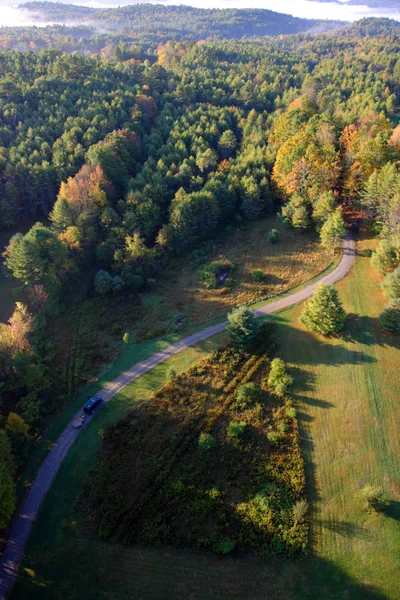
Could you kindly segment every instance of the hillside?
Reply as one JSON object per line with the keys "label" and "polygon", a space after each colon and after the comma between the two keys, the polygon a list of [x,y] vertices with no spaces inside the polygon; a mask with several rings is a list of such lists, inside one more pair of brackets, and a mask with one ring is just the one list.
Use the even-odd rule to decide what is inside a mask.
{"label": "hillside", "polygon": [[[330,597],[317,588],[331,575],[331,598],[361,596],[366,578],[357,568],[367,556],[369,579],[396,600],[392,553],[384,555],[383,543],[370,543],[369,525],[379,524],[375,535],[396,530],[381,514],[365,526],[370,552],[358,552],[358,532],[364,541],[363,512],[352,499],[361,486],[382,485],[388,502],[399,502],[387,484],[398,456],[389,461],[380,431],[387,396],[390,415],[396,397],[382,375],[395,379],[398,360],[396,334],[400,332],[400,44],[396,21],[368,19],[328,34],[295,33],[311,23],[268,11],[205,10],[148,5],[102,10],[43,3],[45,12],[65,14],[74,27],[59,26],[0,29],[0,228],[15,233],[2,253],[4,268],[16,292],[14,308],[2,301],[0,331],[0,524],[4,541],[23,492],[29,487],[42,457],[65,427],[68,444],[82,431],[76,445],[54,446],[53,475],[65,456],[70,466],[77,455],[78,479],[70,468],[59,472],[64,485],[46,498],[45,521],[39,516],[38,548],[25,572],[25,596],[38,586],[43,597],[100,597],[104,589],[73,590],[64,549],[84,535],[70,511],[102,439],[113,471],[114,456],[129,455],[121,470],[128,472],[140,458],[144,476],[140,490],[132,490],[121,474],[125,514],[118,514],[114,540],[143,543],[159,513],[168,526],[174,518],[162,501],[171,492],[167,474],[170,464],[178,495],[185,465],[172,438],[175,433],[194,441],[191,414],[208,421],[208,411],[221,409],[219,369],[212,381],[183,379],[205,403],[197,406],[180,387],[176,404],[156,395],[169,367],[180,373],[201,357],[182,340],[196,341],[223,329],[221,322],[233,307],[256,306],[270,297],[287,293],[331,265],[347,229],[379,239],[370,264],[371,245],[360,245],[358,260],[364,271],[353,270],[355,285],[349,297],[342,286],[348,316],[341,336],[319,340],[299,327],[295,319],[278,321],[278,343],[299,384],[297,402],[301,423],[306,401],[316,402],[315,420],[327,413],[315,435],[315,451],[304,439],[308,499],[341,497],[333,511],[313,506],[314,515],[325,514],[318,532],[334,527],[335,537],[310,557],[308,575],[302,564],[281,567],[286,573],[300,571],[315,586],[297,598]],[[243,430],[240,416],[225,404],[213,435],[217,442],[215,469],[221,494],[233,500],[223,510],[194,494],[200,479],[214,497],[206,464],[196,480],[190,467],[187,498],[194,510],[212,509],[210,524],[226,548],[245,554],[276,548],[274,554],[289,553],[286,543],[296,528],[292,506],[303,498],[303,490],[289,490],[282,508],[265,505],[258,468],[268,465],[271,476],[278,462],[289,457],[290,443],[278,457],[269,443],[275,444],[274,399],[265,388],[264,403],[243,433],[245,445],[260,441],[261,465],[248,462],[258,453],[253,445],[246,458],[230,450],[225,440]],[[137,381],[134,397],[130,385],[79,431],[68,424],[93,394],[108,394],[103,385],[135,371],[139,375],[159,360],[171,356],[168,345],[175,340],[183,355]],[[352,428],[341,416],[360,389],[359,402],[371,404],[369,427],[357,426],[360,449],[371,440],[387,470],[352,469],[358,453],[352,451]],[[177,526],[158,530],[152,540],[174,545],[179,537],[186,550],[213,549],[215,540],[204,541],[208,523],[200,523],[202,531],[189,531],[191,508],[179,505]],[[136,427],[129,420],[124,445],[113,452],[108,426],[123,417],[129,407],[153,397],[139,412],[143,438],[134,440]],[[327,446],[343,440],[349,447],[350,468],[344,475],[346,494],[335,492],[345,486],[337,470],[320,459],[329,452],[322,444],[328,427],[333,427]],[[113,486],[109,486],[103,515],[88,510],[113,543]],[[174,585],[186,585],[186,577],[169,569],[159,579],[169,598],[182,597]],[[261,503],[270,518],[270,536],[247,527]],[[352,534],[354,564],[337,556],[331,545]],[[241,464],[240,499],[226,477],[226,464]],[[140,589],[133,597],[150,597],[144,572],[135,574]],[[372,313],[359,306],[377,296],[381,279],[387,303],[379,296]],[[186,464],[196,466],[198,445],[189,443]],[[235,522],[234,536],[221,536],[220,521]],[[245,337],[252,314],[239,307]],[[202,358],[219,343],[214,338],[198,349]],[[280,434],[294,434],[295,422],[282,423]],[[130,522],[135,506],[142,507],[143,521]],[[96,551],[86,553],[89,561],[104,569]],[[260,582],[237,569],[246,586]],[[329,463],[346,456],[339,444]],[[89,581],[83,559],[75,570]],[[63,520],[60,531],[47,502]],[[55,531],[60,544],[60,555],[52,547]],[[248,519],[235,518],[243,503]],[[321,480],[314,480],[313,461],[321,472]],[[382,583],[380,556],[388,566]],[[85,543],[98,549],[100,541],[87,538]],[[328,411],[330,401],[341,407],[338,412]],[[162,487],[153,484],[158,475],[164,476]],[[124,536],[124,529],[133,524],[132,536]],[[147,505],[147,491],[158,502]],[[168,422],[169,409],[180,419]],[[258,597],[241,591],[239,599]],[[144,442],[149,424],[156,426]],[[329,476],[338,476],[333,490]],[[360,590],[353,594],[350,578]],[[270,590],[264,582],[260,596]],[[210,598],[222,597],[214,588]],[[194,596],[185,587],[183,597]]]}
{"label": "hillside", "polygon": [[393,19],[385,18],[364,18],[343,29],[343,31],[337,32],[337,35],[343,35],[343,32],[353,37],[361,37],[387,35],[400,35],[400,22]]}
{"label": "hillside", "polygon": [[306,19],[298,18],[268,10],[249,9],[245,10],[227,9],[220,10],[208,9],[199,9],[186,6],[169,6],[142,4],[108,9],[94,9],[85,7],[46,2],[28,2],[20,6],[40,21],[66,23],[73,24],[77,22],[100,26],[103,31],[122,31],[129,34],[138,33],[149,35],[157,34],[160,39],[180,40],[185,39],[196,40],[208,38],[226,39],[260,36],[276,36],[284,34],[293,34],[313,31],[318,32],[327,31],[344,25],[344,22]]}
{"label": "hillside", "polygon": [[[294,600],[350,598],[354,600],[397,600],[399,588],[397,563],[399,526],[399,494],[397,468],[399,454],[397,396],[397,367],[400,345],[398,338],[383,333],[377,328],[376,319],[383,306],[383,300],[370,266],[368,253],[375,245],[372,240],[360,242],[357,264],[352,274],[338,286],[349,316],[343,336],[327,340],[305,332],[298,322],[299,306],[276,316],[283,358],[288,361],[295,379],[295,399],[306,466],[307,487],[312,506],[312,553],[301,562],[284,560],[258,561],[253,557],[222,560],[202,553],[159,547],[128,546],[111,541],[100,541],[80,529],[71,513],[72,505],[101,443],[98,432],[115,422],[129,406],[135,407],[163,385],[169,367],[181,371],[175,358],[135,382],[117,397],[73,448],[47,497],[33,531],[21,576],[11,597],[17,599],[47,599],[59,597],[66,592],[94,600],[102,593],[114,597],[180,597],[271,600]],[[354,492],[366,482],[383,483],[389,502],[384,512],[372,515],[364,513],[355,503]],[[189,350],[184,370],[215,348],[215,344],[200,351]],[[115,426],[108,430],[105,445],[120,443],[112,434],[117,430]],[[123,454],[119,470],[127,459]],[[134,510],[125,517],[135,518]],[[149,410],[142,406],[142,416]]]}

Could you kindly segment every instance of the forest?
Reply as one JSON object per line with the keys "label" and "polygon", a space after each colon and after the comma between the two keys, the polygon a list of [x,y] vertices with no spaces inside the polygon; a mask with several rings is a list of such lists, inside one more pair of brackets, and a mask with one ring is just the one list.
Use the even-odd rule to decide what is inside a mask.
{"label": "forest", "polygon": [[[78,383],[60,391],[55,369],[55,321],[64,317],[75,300],[96,299],[105,310],[115,305],[115,320],[124,313],[124,327],[135,333],[124,298],[133,298],[132,306],[140,305],[142,293],[157,286],[159,276],[175,258],[185,260],[224,232],[228,235],[232,229],[275,214],[281,226],[315,234],[329,253],[344,233],[349,213],[358,213],[380,240],[372,261],[377,271],[384,275],[384,291],[389,303],[380,323],[390,331],[399,332],[400,254],[400,127],[399,122],[400,80],[400,40],[397,23],[370,19],[343,30],[340,35],[290,35],[274,38],[226,39],[196,43],[184,28],[197,32],[195,36],[239,37],[265,34],[256,11],[241,12],[245,28],[232,15],[213,20],[214,29],[193,9],[179,8],[182,16],[178,23],[168,7],[137,6],[128,10],[141,13],[142,26],[151,42],[90,35],[91,30],[27,29],[23,41],[21,29],[0,31],[4,49],[0,55],[0,227],[9,229],[27,214],[39,220],[26,234],[15,233],[3,253],[4,271],[17,282],[17,301],[11,318],[0,325],[0,452],[1,476],[0,528],[8,525],[16,505],[15,486],[36,439],[58,411],[76,395]],[[157,37],[154,15],[161,15],[179,31],[176,36]],[[6,39],[29,45],[29,51],[7,49]],[[93,360],[98,368],[106,360],[100,349],[92,348]],[[281,30],[285,33],[300,31],[295,21]],[[217,274],[218,264],[205,270],[205,278]],[[56,50],[38,42],[47,37],[50,45],[68,45]],[[79,356],[73,370],[78,373],[86,368]],[[124,9],[112,9],[117,22]],[[129,21],[126,36],[134,31]]]}
{"label": "forest", "polygon": [[333,29],[345,24],[339,21],[329,21],[298,18],[265,9],[247,9],[243,10],[229,9],[201,9],[185,6],[169,6],[141,4],[105,9],[99,9],[48,2],[29,2],[19,6],[28,11],[31,16],[41,21],[54,21],[73,23],[77,21],[109,31],[120,31],[124,33],[157,37],[158,41],[165,39],[174,40],[190,39],[194,40],[216,38],[239,38],[256,36],[290,34],[312,31],[325,31]]}

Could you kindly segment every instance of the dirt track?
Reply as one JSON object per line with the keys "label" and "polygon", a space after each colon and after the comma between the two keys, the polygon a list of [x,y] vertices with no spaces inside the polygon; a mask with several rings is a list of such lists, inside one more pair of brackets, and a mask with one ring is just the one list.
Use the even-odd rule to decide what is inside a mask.
{"label": "dirt track", "polygon": [[[75,440],[85,428],[75,429],[69,424],[64,430],[41,465],[29,492],[14,520],[11,530],[9,540],[0,562],[0,598],[5,598],[6,594],[10,591],[15,580],[29,533],[44,497],[51,486],[53,480],[65,456]],[[186,337],[128,369],[97,393],[106,402],[126,385],[174,355],[191,346],[218,333],[222,332],[226,327],[227,321],[219,324],[205,328],[196,333]],[[311,296],[319,283],[332,284],[344,278],[353,266],[355,258],[355,242],[349,237],[344,240],[342,261],[332,272],[301,290],[276,301],[269,303],[255,311],[256,316],[260,316],[273,313],[296,304]],[[85,419],[85,426],[95,415]],[[81,409],[75,416],[73,420],[81,414]]]}

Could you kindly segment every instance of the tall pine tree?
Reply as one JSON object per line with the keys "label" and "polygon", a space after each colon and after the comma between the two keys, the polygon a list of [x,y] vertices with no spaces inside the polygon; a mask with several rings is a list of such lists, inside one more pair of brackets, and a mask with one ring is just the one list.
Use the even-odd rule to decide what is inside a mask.
{"label": "tall pine tree", "polygon": [[345,312],[341,304],[337,290],[333,286],[320,284],[316,289],[312,297],[306,301],[305,305],[300,317],[300,321],[306,329],[319,334],[326,335],[340,331],[344,327]]}

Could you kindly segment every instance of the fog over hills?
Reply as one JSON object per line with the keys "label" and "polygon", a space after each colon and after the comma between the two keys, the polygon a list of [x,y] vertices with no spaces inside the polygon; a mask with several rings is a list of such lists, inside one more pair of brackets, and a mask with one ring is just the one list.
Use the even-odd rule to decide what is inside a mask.
{"label": "fog over hills", "polygon": [[[266,9],[288,14],[301,18],[324,19],[329,19],[347,21],[354,21],[366,17],[387,17],[400,20],[400,8],[398,0],[351,0],[347,2],[341,1],[332,2],[328,0],[281,0],[278,7],[275,0],[178,0],[160,0],[149,3],[170,6],[180,4],[200,8],[224,9],[228,8],[235,9],[247,8]],[[48,24],[49,20],[42,21],[38,18],[33,19],[30,12],[15,7],[15,0],[0,0],[1,12],[1,26],[41,25]],[[102,8],[124,6],[135,4],[141,4],[145,2],[133,2],[129,0],[85,0],[73,1],[61,0],[61,4],[71,4],[94,8]],[[57,23],[64,22],[56,19]]]}

